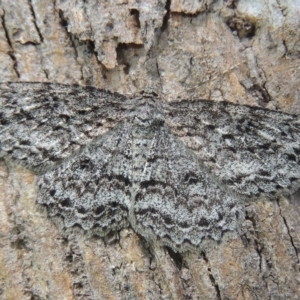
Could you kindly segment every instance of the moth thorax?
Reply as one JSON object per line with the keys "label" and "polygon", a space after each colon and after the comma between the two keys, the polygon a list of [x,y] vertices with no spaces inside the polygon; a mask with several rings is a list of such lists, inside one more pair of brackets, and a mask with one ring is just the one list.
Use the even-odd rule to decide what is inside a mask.
{"label": "moth thorax", "polygon": [[164,123],[164,117],[162,113],[155,107],[144,106],[138,109],[133,117],[133,124],[139,126],[143,127],[158,126],[162,126]]}

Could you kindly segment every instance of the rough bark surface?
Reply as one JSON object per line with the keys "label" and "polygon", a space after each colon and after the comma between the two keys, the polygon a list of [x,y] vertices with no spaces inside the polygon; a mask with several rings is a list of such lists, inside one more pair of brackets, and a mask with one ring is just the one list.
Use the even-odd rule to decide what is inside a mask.
{"label": "rough bark surface", "polygon": [[[71,84],[91,85],[125,94],[133,94],[150,87],[167,100],[201,98],[260,106],[300,114],[300,91],[298,81],[300,74],[300,4],[292,0],[217,1],[149,0],[88,1],[38,0],[1,0],[0,5],[0,81],[43,81]],[[248,204],[246,219],[243,225],[243,234],[237,239],[229,239],[205,252],[177,254],[168,248],[149,244],[129,228],[103,238],[87,238],[79,234],[64,236],[47,217],[46,212],[36,205],[37,178],[26,169],[0,161],[0,299],[7,299],[227,299],[300,299],[299,285],[300,217],[299,194],[273,201],[256,201]]]}

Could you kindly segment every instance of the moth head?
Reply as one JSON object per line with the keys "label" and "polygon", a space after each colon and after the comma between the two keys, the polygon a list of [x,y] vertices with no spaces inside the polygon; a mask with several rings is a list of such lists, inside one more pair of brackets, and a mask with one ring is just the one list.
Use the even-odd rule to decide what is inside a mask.
{"label": "moth head", "polygon": [[142,98],[139,99],[136,103],[136,107],[134,108],[132,117],[133,124],[143,127],[156,126],[162,126],[164,123],[164,116],[160,107],[160,104],[158,99],[153,95],[144,94]]}

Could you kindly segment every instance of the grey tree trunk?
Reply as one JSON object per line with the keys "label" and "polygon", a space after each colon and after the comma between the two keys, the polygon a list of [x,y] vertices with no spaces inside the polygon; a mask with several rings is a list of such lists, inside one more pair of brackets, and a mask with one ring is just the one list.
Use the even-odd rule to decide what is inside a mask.
{"label": "grey tree trunk", "polygon": [[[125,94],[134,94],[150,87],[167,100],[200,98],[260,106],[300,114],[300,39],[300,6],[297,0],[260,0],[202,0],[116,0],[71,1],[57,0],[1,0],[0,5],[0,81],[42,81],[72,84],[90,85]],[[36,177],[24,168],[12,166],[1,160],[0,170],[0,299],[7,299],[217,299],[300,299],[299,253],[300,249],[300,207],[297,193],[288,199],[282,197],[276,201],[258,201],[246,204],[247,215],[239,238],[228,240],[203,252],[178,254],[167,248],[151,245],[129,228],[102,239],[89,239],[79,234],[64,237],[35,202],[37,193]]]}

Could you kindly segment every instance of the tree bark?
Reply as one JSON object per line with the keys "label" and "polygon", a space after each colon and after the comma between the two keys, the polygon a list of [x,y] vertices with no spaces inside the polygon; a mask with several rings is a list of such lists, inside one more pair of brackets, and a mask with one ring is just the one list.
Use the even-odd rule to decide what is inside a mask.
{"label": "tree bark", "polygon": [[[297,1],[267,0],[192,1],[174,0],[95,0],[91,1],[37,0],[1,0],[0,5],[0,81],[42,81],[72,84],[90,85],[125,94],[135,94],[150,86],[166,100],[203,98],[217,101],[224,100],[236,103],[254,105],[296,114],[300,114],[300,40],[300,7]],[[174,253],[171,249],[150,244],[129,228],[104,238],[87,238],[79,234],[64,236],[47,217],[47,213],[36,205],[37,177],[24,168],[0,161],[0,299],[217,299],[300,299],[299,285],[300,217],[299,193],[273,201],[257,201],[246,204],[246,217],[239,238],[228,240],[199,253]]]}

